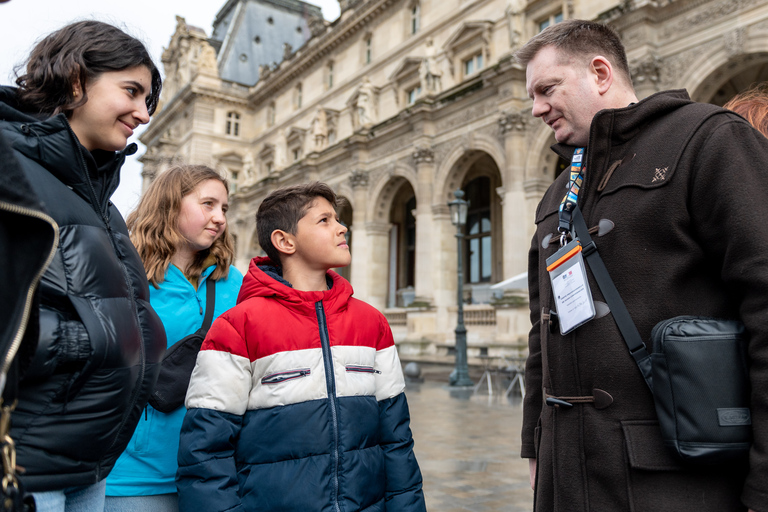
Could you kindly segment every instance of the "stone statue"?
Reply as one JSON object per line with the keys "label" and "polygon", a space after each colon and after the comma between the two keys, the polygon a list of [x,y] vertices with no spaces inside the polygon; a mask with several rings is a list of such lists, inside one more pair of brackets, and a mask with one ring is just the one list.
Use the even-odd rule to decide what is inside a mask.
{"label": "stone statue", "polygon": [[523,25],[523,16],[526,0],[511,0],[506,10],[506,15],[508,23],[510,44],[511,49],[515,49],[519,47],[523,41],[522,40],[524,26]]}
{"label": "stone statue", "polygon": [[204,42],[201,46],[200,55],[198,61],[198,71],[205,74],[211,74],[214,76],[218,76],[217,60],[214,48],[209,44]]}
{"label": "stone statue", "polygon": [[356,104],[356,108],[358,121],[358,127],[367,127],[372,125],[375,123],[374,100],[374,88],[367,77],[363,77],[362,82],[358,90],[358,95]]}
{"label": "stone statue", "polygon": [[440,92],[442,87],[441,82],[441,78],[442,74],[437,64],[436,51],[432,38],[426,39],[426,51],[425,56],[422,61],[419,68],[419,72],[422,90],[427,93],[435,93]]}
{"label": "stone statue", "polygon": [[322,107],[318,107],[314,118],[312,122],[312,131],[314,138],[314,150],[319,151],[325,148],[328,133],[327,116],[325,111]]}
{"label": "stone statue", "polygon": [[255,168],[255,161],[253,153],[249,150],[247,150],[243,159],[243,164],[242,168],[244,176],[244,184],[249,185],[255,182],[256,175]]}

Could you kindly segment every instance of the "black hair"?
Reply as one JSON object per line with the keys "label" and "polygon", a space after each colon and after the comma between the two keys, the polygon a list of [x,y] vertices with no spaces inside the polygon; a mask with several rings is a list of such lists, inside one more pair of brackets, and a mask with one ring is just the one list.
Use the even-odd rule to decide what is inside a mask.
{"label": "black hair", "polygon": [[[152,116],[157,106],[162,86],[160,74],[143,43],[116,27],[103,22],[90,20],[72,23],[43,38],[33,49],[27,61],[26,72],[17,78],[16,83],[19,87],[19,99],[22,104],[38,112],[53,115],[63,112],[67,115],[87,101],[86,85],[95,80],[104,72],[119,71],[139,66],[145,66],[151,74],[151,89],[146,99],[148,113]],[[83,93],[76,96],[74,91],[76,84]]]}

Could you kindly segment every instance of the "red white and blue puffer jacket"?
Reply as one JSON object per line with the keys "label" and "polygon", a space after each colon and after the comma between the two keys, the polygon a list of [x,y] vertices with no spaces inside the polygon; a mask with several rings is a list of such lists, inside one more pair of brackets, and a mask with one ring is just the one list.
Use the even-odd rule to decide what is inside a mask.
{"label": "red white and blue puffer jacket", "polygon": [[425,512],[421,473],[414,455],[402,370],[390,329],[383,315],[368,304],[353,298],[351,284],[333,272],[327,273],[332,282],[330,290],[306,292],[293,289],[270,269],[268,258],[253,259],[240,291],[237,306],[220,316],[212,326],[198,356],[186,399],[187,412],[181,433],[177,479],[181,510],[232,511]]}

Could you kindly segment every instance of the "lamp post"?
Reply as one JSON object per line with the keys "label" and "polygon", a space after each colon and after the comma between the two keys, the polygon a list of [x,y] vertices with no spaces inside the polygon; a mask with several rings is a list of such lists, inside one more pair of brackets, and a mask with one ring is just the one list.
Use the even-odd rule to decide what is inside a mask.
{"label": "lamp post", "polygon": [[457,272],[458,278],[457,301],[457,325],[455,331],[456,362],[454,371],[451,376],[451,385],[457,387],[473,386],[473,382],[469,377],[467,357],[467,342],[463,311],[463,275],[462,254],[463,228],[466,224],[467,212],[469,203],[463,199],[465,193],[461,190],[456,190],[454,194],[456,199],[448,203],[450,210],[452,224],[456,226],[458,266]]}

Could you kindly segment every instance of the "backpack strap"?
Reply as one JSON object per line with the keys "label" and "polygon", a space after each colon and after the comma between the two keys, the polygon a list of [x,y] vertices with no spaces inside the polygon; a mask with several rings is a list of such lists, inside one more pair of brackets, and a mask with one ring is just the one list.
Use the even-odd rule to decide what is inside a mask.
{"label": "backpack strap", "polygon": [[200,330],[201,333],[207,333],[212,324],[215,304],[215,287],[216,281],[209,278],[206,282],[206,308],[204,320]]}

